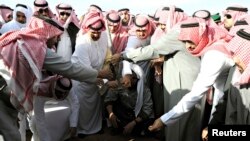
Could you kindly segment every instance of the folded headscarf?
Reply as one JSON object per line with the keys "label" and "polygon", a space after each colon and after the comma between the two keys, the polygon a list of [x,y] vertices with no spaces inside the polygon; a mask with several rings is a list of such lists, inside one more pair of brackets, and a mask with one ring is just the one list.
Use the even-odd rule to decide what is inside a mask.
{"label": "folded headscarf", "polygon": [[192,41],[197,47],[193,50],[188,50],[189,52],[195,56],[201,56],[207,51],[206,47],[211,47],[212,44],[216,42],[221,41],[222,44],[228,41],[228,33],[223,30],[219,30],[216,28],[209,27],[204,19],[198,18],[189,18],[188,20],[184,21],[183,22],[181,25],[181,31],[179,36],[179,40],[184,41]]}
{"label": "folded headscarf", "polygon": [[35,0],[34,3],[34,15],[39,15],[39,13],[38,13],[40,9],[44,9],[42,10],[47,9],[48,9],[49,13],[49,17],[52,18],[54,17],[54,15],[50,8],[49,9],[49,5],[47,1],[45,0]]}
{"label": "folded headscarf", "polygon": [[[74,25],[78,27],[79,29],[80,27],[79,21],[80,22],[75,13],[72,7],[71,6],[71,5],[63,3],[60,4],[59,3],[56,7],[57,15],[57,19],[66,29],[71,22],[75,24]],[[59,17],[61,12],[66,12],[70,14],[70,15],[66,21],[66,22],[61,20]]]}
{"label": "folded headscarf", "polygon": [[81,33],[83,34],[91,30],[96,31],[103,31],[107,28],[105,28],[105,23],[103,18],[102,13],[95,11],[91,11],[89,12],[85,15],[85,16],[81,26]]}
{"label": "folded headscarf", "polygon": [[131,30],[129,32],[130,35],[136,35],[136,30],[140,29],[145,30],[146,30],[146,33],[148,36],[144,38],[147,38],[149,36],[153,36],[152,35],[154,32],[156,28],[156,27],[152,20],[151,21],[147,15],[140,14],[135,17],[135,22],[133,23],[135,23]]}
{"label": "folded headscarf", "polygon": [[114,25],[118,26],[117,29],[118,30],[114,33],[109,33],[107,34],[112,34],[113,38],[112,43],[113,46],[112,51],[114,53],[118,53],[122,52],[125,48],[127,44],[128,39],[128,35],[127,30],[123,27],[121,23],[121,19],[118,12],[113,10],[111,11],[109,11],[106,16],[107,24],[110,25]]}
{"label": "folded headscarf", "polygon": [[2,4],[1,6],[0,4],[0,15],[6,23],[7,19],[8,21],[8,16],[12,15],[13,11],[13,9],[11,9],[11,8],[7,6]]}
{"label": "folded headscarf", "polygon": [[249,55],[250,49],[250,26],[247,27],[249,28],[241,29],[237,32],[235,36],[226,46],[226,47],[231,53],[232,54],[232,58],[235,57],[239,58],[244,64],[246,67],[246,68],[242,74],[241,74],[239,79],[238,84],[242,85],[243,84],[249,84],[250,82],[250,53]]}

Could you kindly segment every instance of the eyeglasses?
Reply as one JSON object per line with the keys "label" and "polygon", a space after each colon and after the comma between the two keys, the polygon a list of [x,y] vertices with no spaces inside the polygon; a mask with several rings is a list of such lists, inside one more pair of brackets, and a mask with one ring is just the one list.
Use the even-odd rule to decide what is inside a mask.
{"label": "eyeglasses", "polygon": [[225,14],[224,17],[228,18],[226,19],[231,19],[233,17],[229,14]]}
{"label": "eyeglasses", "polygon": [[65,16],[70,16],[70,13],[64,12],[60,12],[61,17],[62,16],[67,15]]}
{"label": "eyeglasses", "polygon": [[40,14],[45,13],[49,13],[49,12],[48,8],[44,9],[39,9],[39,11],[38,11]]}

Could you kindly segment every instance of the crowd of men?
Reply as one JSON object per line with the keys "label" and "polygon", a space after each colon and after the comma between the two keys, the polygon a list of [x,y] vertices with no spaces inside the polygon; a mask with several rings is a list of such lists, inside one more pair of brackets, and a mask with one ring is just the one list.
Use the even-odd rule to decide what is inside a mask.
{"label": "crowd of men", "polygon": [[52,12],[51,8],[46,0],[35,0],[33,10],[29,5],[19,4],[13,9],[3,4],[0,5],[0,136],[6,141],[26,141],[26,130],[29,129],[32,133],[32,141],[59,141],[80,138],[95,134],[102,134],[105,125],[115,134],[130,135],[151,137],[167,141],[193,141],[208,140],[207,129],[208,124],[225,125],[250,124],[249,114],[250,98],[248,89],[250,80],[250,17],[247,6],[235,5],[227,7],[220,13],[212,15],[208,10],[196,10],[193,15],[186,14],[184,10],[174,5],[159,7],[154,15],[138,14],[131,14],[129,8],[103,10],[98,5],[92,4],[84,15],[78,16],[70,4],[60,3],[55,7],[56,14]]}

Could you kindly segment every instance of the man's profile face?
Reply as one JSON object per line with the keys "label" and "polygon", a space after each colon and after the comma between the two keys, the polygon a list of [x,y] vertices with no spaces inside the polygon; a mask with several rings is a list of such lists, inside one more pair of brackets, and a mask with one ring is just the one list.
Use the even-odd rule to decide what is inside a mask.
{"label": "man's profile face", "polygon": [[17,11],[16,14],[16,21],[22,24],[25,24],[26,22],[26,18],[25,14],[19,11]]}

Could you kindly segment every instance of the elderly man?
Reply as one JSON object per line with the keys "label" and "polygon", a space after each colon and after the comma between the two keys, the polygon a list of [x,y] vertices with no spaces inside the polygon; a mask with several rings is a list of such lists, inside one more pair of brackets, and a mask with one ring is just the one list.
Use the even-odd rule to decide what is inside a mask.
{"label": "elderly man", "polygon": [[25,28],[27,23],[28,23],[32,15],[32,11],[30,7],[26,5],[22,4],[17,4],[14,10],[13,15],[13,19],[9,22],[3,25],[1,29],[0,28],[0,33],[3,34],[9,31],[18,30],[22,28]]}

